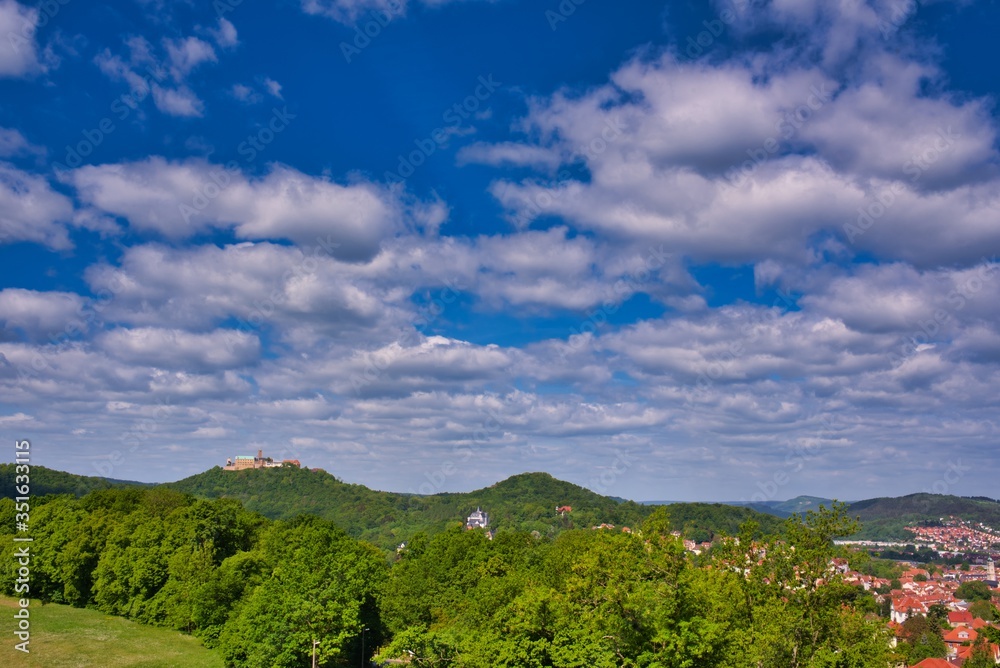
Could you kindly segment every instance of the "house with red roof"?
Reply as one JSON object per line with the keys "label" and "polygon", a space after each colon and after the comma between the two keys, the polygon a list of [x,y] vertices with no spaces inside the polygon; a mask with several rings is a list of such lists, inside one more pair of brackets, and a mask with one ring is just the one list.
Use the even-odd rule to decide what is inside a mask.
{"label": "house with red roof", "polygon": [[944,634],[943,638],[946,644],[952,647],[957,647],[965,643],[971,643],[975,641],[978,636],[977,630],[971,628],[962,627],[951,630]]}
{"label": "house with red roof", "polygon": [[948,621],[951,626],[956,627],[968,627],[972,626],[974,619],[971,613],[966,610],[953,610],[948,612]]}
{"label": "house with red roof", "polygon": [[953,664],[943,659],[937,658],[928,658],[909,668],[956,668],[955,664]]}
{"label": "house with red roof", "polygon": [[928,606],[918,598],[907,595],[892,598],[891,621],[901,624],[905,622],[912,614],[918,614],[926,616],[928,612]]}

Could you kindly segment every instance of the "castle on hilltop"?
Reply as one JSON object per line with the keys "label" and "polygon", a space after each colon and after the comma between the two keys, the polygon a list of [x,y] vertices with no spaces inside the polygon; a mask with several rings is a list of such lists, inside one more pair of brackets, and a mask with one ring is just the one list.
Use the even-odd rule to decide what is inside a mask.
{"label": "castle on hilltop", "polygon": [[263,457],[263,450],[258,450],[257,456],[238,456],[228,459],[226,464],[222,469],[226,471],[235,471],[249,469],[272,468],[279,468],[283,466],[293,466],[297,468],[302,468],[298,459],[287,459],[280,462],[276,462],[270,457]]}

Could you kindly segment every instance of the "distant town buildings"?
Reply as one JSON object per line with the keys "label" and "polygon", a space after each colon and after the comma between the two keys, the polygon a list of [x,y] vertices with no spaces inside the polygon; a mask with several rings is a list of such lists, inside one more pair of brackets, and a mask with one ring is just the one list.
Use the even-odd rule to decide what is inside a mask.
{"label": "distant town buildings", "polygon": [[477,510],[470,514],[466,523],[466,529],[487,528],[489,524],[489,519],[488,514],[482,511],[478,506]]}
{"label": "distant town buildings", "polygon": [[301,465],[298,459],[288,459],[278,462],[269,457],[264,457],[262,450],[258,450],[257,456],[238,456],[228,459],[226,464],[222,469],[226,471],[236,471],[248,469],[277,468],[288,465],[300,468]]}
{"label": "distant town buildings", "polygon": [[941,553],[993,552],[1000,548],[1000,532],[981,523],[975,523],[953,517],[941,518],[938,526],[910,526],[905,528],[915,535],[913,543],[918,546],[926,546]]}

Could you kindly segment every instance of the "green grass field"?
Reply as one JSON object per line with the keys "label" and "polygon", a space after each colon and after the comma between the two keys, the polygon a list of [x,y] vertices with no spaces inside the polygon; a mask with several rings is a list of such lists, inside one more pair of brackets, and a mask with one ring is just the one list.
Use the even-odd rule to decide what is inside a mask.
{"label": "green grass field", "polygon": [[0,596],[0,612],[3,616],[3,646],[0,650],[0,666],[26,666],[41,668],[179,668],[223,668],[224,662],[217,653],[202,646],[197,639],[174,631],[142,625],[95,611],[54,604],[41,605],[38,601],[31,601],[31,628],[30,655],[15,649],[14,622],[12,615],[18,609],[14,599]]}

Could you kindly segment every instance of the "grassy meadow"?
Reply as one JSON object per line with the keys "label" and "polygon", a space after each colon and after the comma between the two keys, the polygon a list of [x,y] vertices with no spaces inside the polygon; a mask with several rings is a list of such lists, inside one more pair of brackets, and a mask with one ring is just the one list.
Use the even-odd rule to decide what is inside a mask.
{"label": "grassy meadow", "polygon": [[203,647],[197,639],[171,630],[146,626],[91,610],[56,604],[43,605],[37,601],[31,602],[31,628],[30,655],[14,649],[15,644],[13,613],[18,609],[14,598],[0,596],[0,612],[3,616],[4,642],[0,652],[0,665],[45,668],[175,668],[180,665],[189,668],[224,668],[223,660],[217,653]]}

